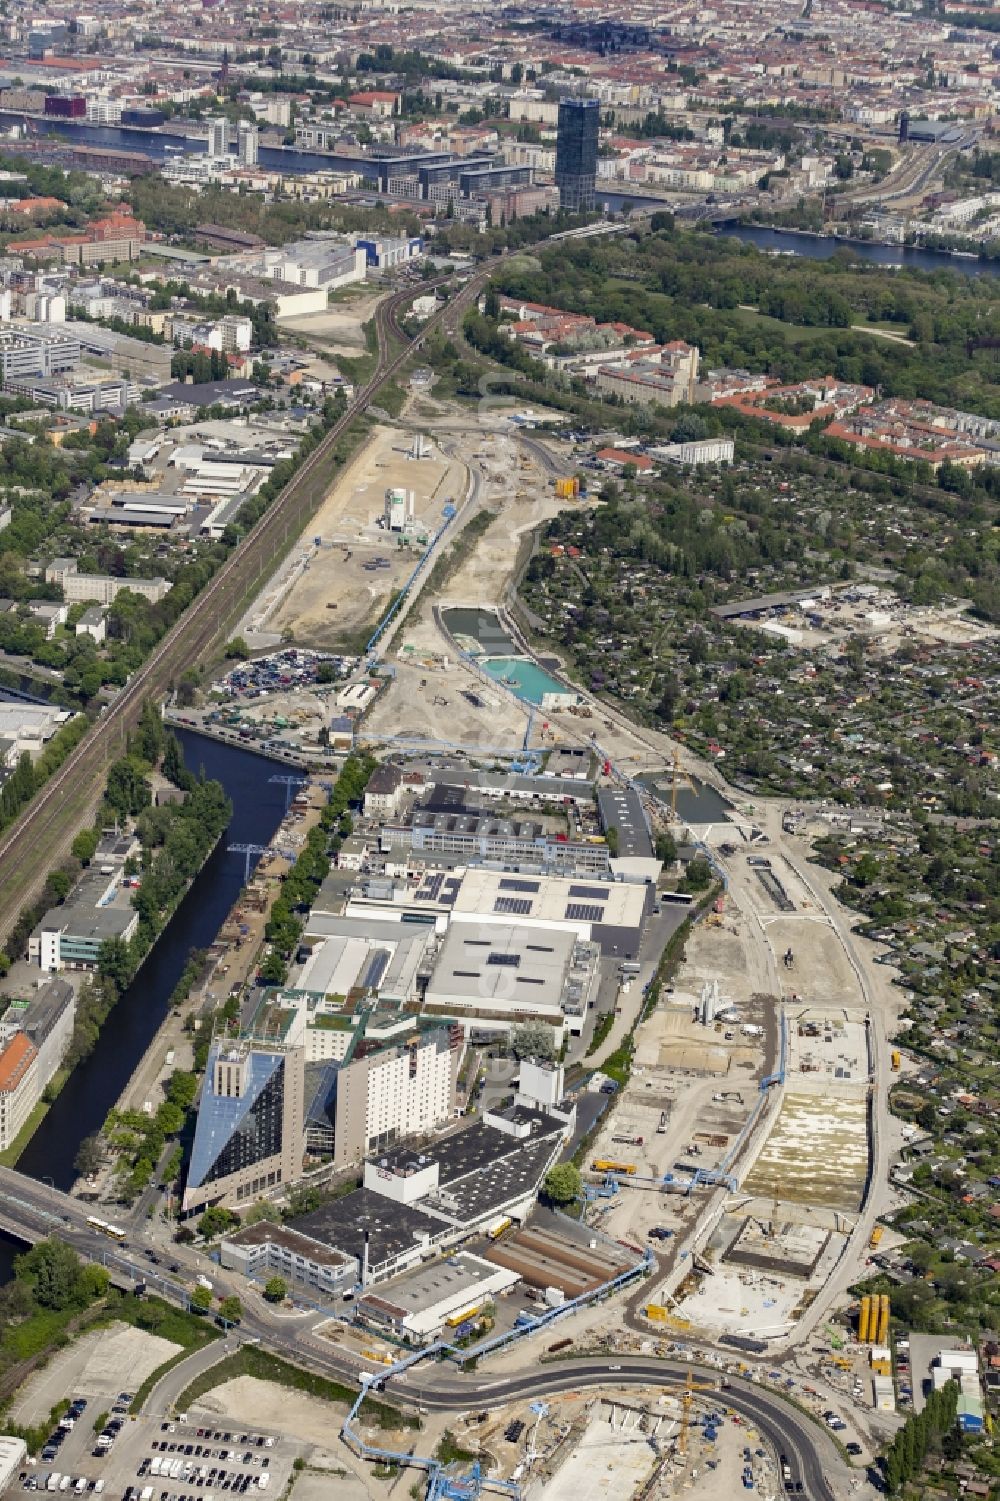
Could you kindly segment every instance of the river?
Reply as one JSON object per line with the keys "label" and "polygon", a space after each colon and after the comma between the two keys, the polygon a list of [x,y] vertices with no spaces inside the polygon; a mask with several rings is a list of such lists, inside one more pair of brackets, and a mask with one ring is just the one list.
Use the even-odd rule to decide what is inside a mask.
{"label": "river", "polygon": [[[739,238],[763,250],[782,251],[815,259],[829,259],[838,249],[848,246],[861,260],[927,271],[951,270],[968,275],[1000,275],[1000,263],[953,256],[945,251],[838,240],[831,237],[749,225],[729,224],[717,227],[717,234]],[[68,142],[114,150],[140,152],[161,163],[177,155],[178,145],[190,154],[204,154],[206,141],[187,138],[182,132],[134,127],[106,126],[37,121],[42,135],[56,136]],[[355,171],[360,163],[357,156],[281,149],[260,144],[259,153],[260,166],[292,175],[328,170]],[[620,212],[623,207],[670,210],[675,206],[650,194],[614,192],[598,186],[598,199],[610,212]],[[0,111],[0,122],[23,123],[24,116]]]}
{"label": "river", "polygon": [[[189,155],[203,155],[207,148],[206,140],[189,138],[178,129],[174,131],[135,127],[81,125],[46,121],[37,123],[42,137],[57,137],[68,143],[117,151],[140,152],[161,163],[177,157],[179,145]],[[259,148],[259,166],[287,174],[302,174],[324,169],[352,171],[359,167],[359,156],[316,153],[271,147],[261,144]],[[0,123],[23,123],[24,116],[0,111]]]}
{"label": "river", "polygon": [[[92,1054],[75,1069],[20,1158],[18,1169],[39,1180],[51,1180],[58,1189],[69,1189],[76,1177],[72,1163],[81,1140],[99,1128],[166,1015],[168,1000],[192,950],[206,947],[214,940],[240,890],[244,871],[244,856],[227,853],[229,842],[267,845],[280,824],[285,808],[285,788],[268,783],[278,769],[273,762],[246,751],[183,731],[179,733],[189,767],[223,783],[234,809],[231,826],[197,877],[161,937],[105,1025]],[[0,1253],[0,1281],[5,1270]]]}
{"label": "river", "polygon": [[945,270],[967,275],[1000,276],[1000,262],[953,255],[944,251],[905,246],[892,246],[863,241],[836,239],[829,236],[776,229],[753,225],[721,225],[715,232],[722,236],[737,238],[763,251],[780,252],[821,260],[830,258],[839,250],[849,250],[861,260],[877,264],[930,272]]}

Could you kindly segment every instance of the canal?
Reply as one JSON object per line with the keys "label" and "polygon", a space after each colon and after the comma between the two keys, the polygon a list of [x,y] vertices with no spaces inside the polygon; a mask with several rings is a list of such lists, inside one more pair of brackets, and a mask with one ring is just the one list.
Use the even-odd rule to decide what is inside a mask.
{"label": "canal", "polygon": [[[271,760],[182,730],[179,734],[190,770],[221,782],[233,804],[232,824],[195,880],[173,918],[104,1027],[93,1052],[73,1072],[19,1160],[18,1169],[39,1180],[50,1180],[57,1188],[68,1189],[76,1178],[73,1161],[81,1140],[99,1128],[166,1015],[168,1001],[192,950],[207,947],[215,938],[242,886],[245,856],[227,853],[228,843],[268,844],[282,821],[285,805],[285,789],[268,781],[279,769]],[[7,1274],[7,1245],[0,1245],[0,1282]]]}

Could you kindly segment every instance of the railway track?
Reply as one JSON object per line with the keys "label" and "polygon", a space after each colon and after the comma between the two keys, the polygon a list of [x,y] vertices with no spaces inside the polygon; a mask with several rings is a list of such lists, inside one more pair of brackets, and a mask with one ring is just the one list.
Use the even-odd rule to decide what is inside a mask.
{"label": "railway track", "polygon": [[[215,643],[279,559],[291,535],[298,534],[324,494],[330,478],[328,463],[332,450],[351,424],[373,404],[380,390],[393,379],[428,332],[476,295],[491,273],[492,263],[485,263],[453,299],[433,315],[413,344],[399,325],[399,311],[420,289],[406,288],[381,302],[374,313],[379,354],[374,374],[256,524],[154,650],[13,825],[0,836],[0,934],[7,936],[22,906],[40,889],[45,876],[60,858],[96,800],[100,776],[123,749],[147,699],[167,693],[176,678]],[[392,354],[392,340],[400,341],[404,347]]]}

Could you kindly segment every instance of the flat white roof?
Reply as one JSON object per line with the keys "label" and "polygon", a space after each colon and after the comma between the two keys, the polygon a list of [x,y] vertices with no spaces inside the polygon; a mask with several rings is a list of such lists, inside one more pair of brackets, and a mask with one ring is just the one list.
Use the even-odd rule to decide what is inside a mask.
{"label": "flat white roof", "polygon": [[517,1012],[561,1018],[563,989],[578,935],[561,927],[522,927],[454,919],[442,945],[426,997],[428,1003],[491,1012]]}

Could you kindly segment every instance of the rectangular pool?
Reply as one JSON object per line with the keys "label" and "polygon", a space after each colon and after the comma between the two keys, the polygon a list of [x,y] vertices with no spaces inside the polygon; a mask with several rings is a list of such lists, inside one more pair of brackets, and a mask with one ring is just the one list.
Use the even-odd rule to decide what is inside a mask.
{"label": "rectangular pool", "polygon": [[503,683],[521,698],[539,706],[546,694],[566,695],[567,691],[564,685],[531,661],[517,657],[490,657],[482,660],[480,664],[493,679]]}

